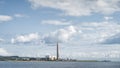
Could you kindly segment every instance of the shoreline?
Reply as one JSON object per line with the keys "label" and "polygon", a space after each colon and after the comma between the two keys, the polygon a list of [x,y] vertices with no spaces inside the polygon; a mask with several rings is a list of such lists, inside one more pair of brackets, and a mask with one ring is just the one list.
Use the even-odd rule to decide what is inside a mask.
{"label": "shoreline", "polygon": [[[18,61],[14,60],[15,61],[10,60],[6,60],[2,62],[114,62],[114,61],[99,61],[95,60],[97,61],[91,60],[84,60],[72,61],[20,61],[16,60]],[[115,61],[117,62],[118,62],[120,61]],[[1,62],[3,61],[0,61]]]}

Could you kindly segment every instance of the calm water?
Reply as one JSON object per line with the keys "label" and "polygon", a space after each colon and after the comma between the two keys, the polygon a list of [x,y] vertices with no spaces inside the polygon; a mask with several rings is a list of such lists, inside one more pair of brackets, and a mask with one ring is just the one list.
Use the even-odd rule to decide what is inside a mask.
{"label": "calm water", "polygon": [[120,62],[6,62],[2,61],[4,62],[0,62],[0,68],[120,68]]}

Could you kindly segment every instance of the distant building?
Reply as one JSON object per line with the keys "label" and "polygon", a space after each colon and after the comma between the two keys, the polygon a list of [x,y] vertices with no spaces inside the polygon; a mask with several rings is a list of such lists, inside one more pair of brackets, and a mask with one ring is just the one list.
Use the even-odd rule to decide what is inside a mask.
{"label": "distant building", "polygon": [[21,59],[24,61],[29,61],[31,59],[28,57],[22,57]]}
{"label": "distant building", "polygon": [[51,60],[53,61],[57,59],[56,58],[55,56],[51,56],[50,59]]}
{"label": "distant building", "polygon": [[48,61],[50,60],[50,56],[48,55],[45,56],[47,62]]}
{"label": "distant building", "polygon": [[53,61],[57,59],[55,56],[50,56],[48,55],[44,58],[46,58],[46,61]]}

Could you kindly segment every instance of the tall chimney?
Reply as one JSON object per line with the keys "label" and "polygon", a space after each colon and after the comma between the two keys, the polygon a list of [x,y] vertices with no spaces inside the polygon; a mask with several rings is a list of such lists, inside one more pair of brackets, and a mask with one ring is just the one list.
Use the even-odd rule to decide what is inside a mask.
{"label": "tall chimney", "polygon": [[56,53],[57,59],[58,61],[59,59],[59,46],[57,41],[57,49],[56,47],[57,53],[56,51],[57,55]]}

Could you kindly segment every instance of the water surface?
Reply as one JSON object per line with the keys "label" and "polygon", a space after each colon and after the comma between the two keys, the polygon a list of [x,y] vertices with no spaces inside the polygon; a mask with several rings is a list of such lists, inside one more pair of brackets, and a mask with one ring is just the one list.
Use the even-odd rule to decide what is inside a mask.
{"label": "water surface", "polygon": [[120,62],[13,62],[9,61],[11,62],[5,61],[1,61],[0,64],[0,68],[120,68]]}

